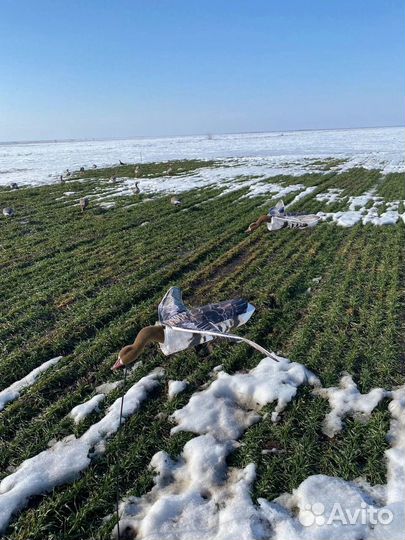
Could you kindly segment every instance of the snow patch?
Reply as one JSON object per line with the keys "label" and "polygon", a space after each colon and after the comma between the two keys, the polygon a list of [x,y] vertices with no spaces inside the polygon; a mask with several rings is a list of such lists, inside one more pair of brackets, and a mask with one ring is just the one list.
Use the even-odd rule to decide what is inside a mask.
{"label": "snow patch", "polygon": [[17,381],[7,388],[0,392],[0,411],[3,410],[6,405],[7,404],[19,398],[22,390],[33,385],[39,376],[41,374],[57,363],[64,357],[59,356],[49,360],[45,362],[41,365],[33,370],[21,380]]}
{"label": "snow patch", "polygon": [[342,430],[343,425],[342,421],[344,417],[349,416],[361,417],[362,419],[367,420],[375,408],[383,398],[387,396],[387,392],[381,388],[376,388],[365,394],[361,394],[350,375],[344,375],[340,382],[339,387],[319,388],[314,389],[313,393],[327,399],[332,409],[325,417],[323,425],[323,433],[330,437],[334,437],[338,432]]}
{"label": "snow patch", "polygon": [[295,204],[295,203],[311,194],[316,188],[311,186],[309,187],[308,187],[303,191],[295,196],[293,200],[288,204],[284,207],[287,208],[288,208]]}
{"label": "snow patch", "polygon": [[[93,456],[89,454],[92,449],[96,449],[96,454],[103,449],[107,438],[116,433],[120,425],[120,413],[122,398],[120,397],[109,407],[107,412],[101,420],[93,425],[79,438],[71,435],[62,440],[57,442],[50,448],[23,462],[14,473],[4,478],[0,483],[0,533],[7,527],[12,515],[23,508],[27,504],[29,497],[45,493],[64,483],[72,482],[89,466]],[[123,422],[138,409],[147,396],[147,394],[159,384],[159,380],[163,375],[163,371],[159,368],[138,381],[124,394]]]}
{"label": "snow patch", "polygon": [[341,195],[344,190],[339,188],[329,188],[326,192],[320,193],[315,196],[315,199],[320,202],[324,202],[328,205],[337,202],[341,200]]}
{"label": "snow patch", "polygon": [[307,382],[313,385],[319,384],[318,379],[303,366],[277,355],[278,361],[268,357],[264,359],[253,369],[245,374],[229,375],[223,371],[219,372],[216,380],[204,391],[195,393],[185,407],[174,412],[171,418],[179,424],[171,430],[172,435],[182,430],[200,434],[211,433],[219,440],[237,439],[247,428],[260,420],[260,415],[256,412],[269,403],[276,401],[276,406],[271,419],[276,422],[280,414],[295,395],[298,386]]}
{"label": "snow patch", "polygon": [[[281,174],[301,175],[310,172],[329,173],[311,162],[334,158],[347,160],[336,169],[342,171],[357,167],[381,170],[385,173],[405,171],[405,163],[403,151],[404,128],[389,128],[256,133],[217,135],[212,139],[202,136],[163,138],[143,138],[123,140],[85,141],[71,141],[52,143],[22,143],[1,145],[0,160],[0,183],[6,185],[11,183],[40,185],[58,182],[62,169],[79,170],[82,165],[88,168],[95,162],[99,167],[112,166],[118,163],[118,156],[126,162],[159,162],[175,159],[215,159],[226,165],[238,165],[247,166],[253,176],[258,168],[260,176],[267,178]],[[148,180],[153,184],[165,183],[167,188],[190,189],[199,185],[199,180],[192,175],[184,175],[185,182],[170,177]],[[215,174],[210,183],[216,182]]]}
{"label": "snow patch", "polygon": [[70,411],[69,416],[74,420],[75,424],[77,424],[84,420],[88,415],[95,411],[99,412],[99,406],[105,398],[105,394],[97,394],[90,399],[76,406]]}
{"label": "snow patch", "polygon": [[173,399],[174,397],[185,390],[188,384],[188,380],[177,381],[179,380],[169,380],[168,385],[168,396],[169,400]]}
{"label": "snow patch", "polygon": [[96,392],[102,394],[100,393],[107,395],[123,384],[123,380],[119,380],[119,381],[104,383],[96,387]]}
{"label": "snow patch", "polygon": [[[325,389],[339,411],[340,416],[353,413],[370,414],[383,394],[393,398],[389,406],[392,417],[390,433],[392,448],[386,452],[388,464],[388,486],[372,486],[361,480],[352,482],[319,474],[308,477],[291,493],[286,493],[274,500],[259,499],[256,506],[251,497],[252,484],[255,479],[255,465],[251,463],[243,469],[227,467],[226,459],[239,445],[232,437],[238,430],[232,433],[221,430],[215,415],[223,408],[229,408],[229,402],[244,404],[246,414],[249,408],[258,408],[268,400],[275,401],[288,380],[279,380],[280,389],[268,391],[265,382],[271,387],[275,387],[274,376],[279,375],[278,370],[268,371],[268,357],[257,366],[261,366],[263,378],[258,378],[257,368],[246,374],[220,377],[206,391],[193,394],[187,406],[173,415],[181,426],[197,433],[204,432],[187,443],[179,457],[173,460],[166,452],[160,451],[151,459],[150,468],[155,472],[154,485],[151,491],[140,497],[128,497],[120,503],[120,530],[137,539],[159,540],[165,538],[180,540],[231,540],[238,538],[249,540],[352,540],[359,537],[365,540],[402,540],[404,531],[405,459],[405,386],[392,392],[376,389],[364,395],[360,394],[348,375],[338,389]],[[286,365],[280,369],[290,380],[316,383],[318,379],[301,365],[284,361],[297,372],[294,377]],[[195,398],[212,396],[211,402],[199,403],[215,408],[209,423],[204,421],[206,411],[197,411]],[[379,513],[390,522],[375,523],[375,518]],[[202,419],[192,419],[195,414],[202,414]]]}

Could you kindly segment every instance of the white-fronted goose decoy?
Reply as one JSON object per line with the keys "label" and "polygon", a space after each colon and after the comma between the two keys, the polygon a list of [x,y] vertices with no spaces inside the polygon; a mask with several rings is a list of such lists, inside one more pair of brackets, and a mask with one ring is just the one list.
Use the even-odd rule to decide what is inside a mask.
{"label": "white-fronted goose decoy", "polygon": [[172,198],[171,196],[170,202],[172,205],[177,206],[182,204],[180,200],[177,197],[173,196]]}
{"label": "white-fronted goose decoy", "polygon": [[226,333],[230,329],[245,324],[250,318],[255,310],[254,306],[243,299],[235,299],[196,308],[189,308],[183,303],[181,289],[177,287],[171,287],[159,305],[158,310],[159,322],[154,326],[144,327],[138,334],[134,343],[121,349],[117,360],[112,368],[114,370],[122,368],[134,362],[138,358],[149,343],[158,342],[164,355],[170,355],[178,352],[210,341],[217,337],[246,342],[266,356],[271,356],[271,353],[255,343],[242,337]]}
{"label": "white-fronted goose decoy", "polygon": [[80,199],[79,204],[82,212],[84,212],[84,210],[88,208],[89,204],[89,200],[88,197],[85,197]]}
{"label": "white-fronted goose decoy", "polygon": [[2,212],[5,217],[14,217],[15,213],[13,208],[9,207],[4,207],[6,208],[3,208]]}
{"label": "white-fronted goose decoy", "polygon": [[287,214],[285,211],[285,206],[282,200],[279,200],[275,207],[270,208],[268,214],[260,216],[255,223],[250,224],[246,232],[250,233],[254,231],[265,222],[269,231],[275,231],[286,227],[291,228],[302,228],[313,227],[319,222],[320,218],[315,214],[308,214],[304,215],[294,214]]}

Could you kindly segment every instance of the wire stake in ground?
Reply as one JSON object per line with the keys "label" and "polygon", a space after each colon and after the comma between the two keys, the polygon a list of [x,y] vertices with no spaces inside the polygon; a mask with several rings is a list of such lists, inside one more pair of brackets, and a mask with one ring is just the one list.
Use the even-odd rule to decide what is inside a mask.
{"label": "wire stake in ground", "polygon": [[[117,456],[117,464],[116,487],[116,504],[117,526],[118,540],[121,540],[120,529],[119,520],[120,522],[119,510],[120,488],[120,469],[119,456]],[[119,420],[119,432],[122,424],[123,408],[124,403],[125,391],[124,392],[121,401]],[[125,366],[124,373],[123,386],[125,390],[126,377],[127,375],[127,369]],[[120,433],[119,435],[120,439],[121,437]],[[119,443],[118,447],[119,449],[120,445]]]}

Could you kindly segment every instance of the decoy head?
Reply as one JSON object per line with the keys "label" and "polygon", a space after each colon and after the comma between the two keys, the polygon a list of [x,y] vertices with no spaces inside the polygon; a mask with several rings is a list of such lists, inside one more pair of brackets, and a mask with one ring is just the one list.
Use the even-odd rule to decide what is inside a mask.
{"label": "decoy head", "polygon": [[134,345],[129,345],[122,348],[118,356],[117,361],[112,368],[113,370],[121,368],[126,366],[136,361],[143,351],[138,347]]}
{"label": "decoy head", "polygon": [[255,222],[253,223],[251,223],[248,228],[245,232],[249,234],[255,231],[258,227],[257,223]]}
{"label": "decoy head", "polygon": [[161,326],[155,325],[157,326],[148,326],[142,329],[138,334],[133,344],[123,347],[120,352],[117,360],[111,369],[115,370],[123,368],[136,361],[140,356],[148,344],[152,342],[164,343],[164,328]]}

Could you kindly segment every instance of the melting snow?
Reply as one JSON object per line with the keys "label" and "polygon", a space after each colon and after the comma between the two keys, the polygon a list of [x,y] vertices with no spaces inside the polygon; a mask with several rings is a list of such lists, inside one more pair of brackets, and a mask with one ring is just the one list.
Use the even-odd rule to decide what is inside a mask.
{"label": "melting snow", "polygon": [[216,380],[204,391],[195,393],[185,407],[173,413],[172,418],[179,424],[171,430],[172,434],[185,430],[200,434],[210,433],[220,440],[236,439],[249,427],[261,419],[256,411],[261,409],[266,404],[276,401],[277,405],[272,415],[273,421],[277,421],[279,415],[295,395],[298,386],[306,382],[314,385],[319,383],[318,379],[303,366],[280,356],[276,356],[279,361],[269,358],[263,359],[256,368],[245,374],[229,375],[223,371],[219,372]]}
{"label": "melting snow", "polygon": [[100,385],[96,387],[96,392],[101,393],[107,395],[117,388],[123,384],[123,380],[119,380],[114,382],[106,383]]}
{"label": "melting snow", "polygon": [[342,430],[343,425],[342,421],[345,416],[361,416],[364,420],[368,418],[374,409],[387,394],[385,390],[381,388],[376,388],[365,394],[361,394],[350,375],[344,375],[341,380],[339,387],[319,388],[314,389],[314,393],[329,400],[332,410],[326,415],[323,426],[323,431],[328,437],[332,437]]}
{"label": "melting snow", "polygon": [[[388,486],[371,486],[361,480],[351,482],[323,475],[311,475],[290,494],[286,493],[271,502],[260,498],[256,506],[251,497],[252,485],[255,479],[255,465],[251,463],[243,469],[229,468],[225,460],[238,445],[234,438],[242,433],[249,425],[246,419],[250,412],[283,396],[287,402],[294,397],[298,385],[306,382],[317,384],[317,378],[300,365],[282,358],[280,367],[268,357],[253,370],[245,374],[220,374],[207,390],[193,394],[187,406],[174,413],[173,418],[179,423],[178,427],[200,434],[185,445],[180,456],[174,460],[164,450],[155,454],[150,465],[156,474],[153,489],[142,497],[127,497],[120,505],[120,529],[129,538],[159,540],[163,538],[176,540],[232,540],[239,538],[246,540],[389,540],[402,540],[404,531],[405,463],[405,386],[393,392],[376,389],[364,395],[360,394],[349,376],[342,379],[341,388],[323,389],[331,401],[339,423],[344,415],[356,413],[369,414],[384,395],[392,398],[389,408],[392,416],[389,438],[393,447],[386,452],[388,468]],[[241,415],[230,414],[230,408],[241,409]],[[223,426],[223,420],[231,422],[234,430]]]}
{"label": "melting snow", "polygon": [[388,439],[392,448],[386,451],[386,455],[388,459],[388,488],[387,503],[394,503],[403,499],[405,495],[405,402],[405,385],[400,388],[391,392],[392,400],[389,405],[389,410],[392,417]]}
{"label": "melting snow", "polygon": [[306,197],[312,193],[316,188],[317,187],[312,187],[310,186],[305,189],[300,193],[294,197],[294,198],[290,203],[286,205],[286,208],[290,207],[300,200]]}
{"label": "melting snow", "polygon": [[168,394],[169,400],[173,399],[174,397],[185,390],[188,384],[187,380],[177,381],[179,380],[169,380],[168,385]]}
{"label": "melting snow", "polygon": [[70,411],[69,416],[73,419],[76,424],[80,423],[83,420],[90,414],[95,411],[99,412],[99,406],[105,398],[105,394],[97,394],[90,399],[76,406]]}
{"label": "melting snow", "polygon": [[[401,217],[405,223],[405,214],[399,214],[398,210],[400,201],[390,201],[386,203],[386,211],[378,215],[378,208],[385,203],[381,197],[375,195],[374,189],[370,192],[366,192],[359,196],[349,197],[349,209],[346,211],[331,212],[327,213],[323,212],[318,212],[318,216],[324,221],[331,219],[340,226],[345,227],[351,227],[360,222],[364,225],[371,223],[376,226],[389,225],[394,225]],[[372,200],[374,205],[367,209],[366,206]],[[316,195],[317,200],[321,200],[319,197],[324,194]]]}
{"label": "melting snow", "polygon": [[[90,451],[98,445],[98,451],[105,443],[106,439],[115,433],[119,428],[120,419],[121,398],[118,398],[108,409],[107,413],[101,420],[90,427],[80,438],[76,438],[72,435],[56,443],[50,448],[23,462],[14,473],[4,478],[0,483],[0,533],[6,528],[12,515],[25,506],[29,497],[47,492],[62,484],[73,481],[78,477],[79,473],[88,467],[91,461]],[[136,382],[125,394],[122,422],[136,411],[146,398],[148,393],[159,384],[159,380],[163,375],[163,370],[156,370]]]}
{"label": "melting snow", "polygon": [[329,188],[326,192],[320,193],[315,196],[316,201],[324,202],[328,205],[341,200],[341,195],[343,191],[343,189],[337,188]]}
{"label": "melting snow", "polygon": [[[165,138],[145,138],[103,141],[76,141],[52,143],[27,143],[0,145],[0,183],[5,185],[15,182],[22,185],[27,183],[42,184],[57,182],[63,169],[78,170],[82,166],[89,167],[95,162],[100,167],[117,164],[119,159],[129,162],[151,162],[175,159],[221,159],[225,165],[246,165],[260,168],[264,178],[281,174],[299,175],[314,171],[324,172],[321,164],[320,168],[312,162],[334,158],[348,160],[337,168],[344,171],[354,167],[362,167],[392,172],[403,171],[405,166],[403,152],[404,128],[388,128],[307,131],[216,135],[212,138],[200,136]],[[193,178],[188,176],[187,181],[193,183]]]}
{"label": "melting snow", "polygon": [[20,392],[24,389],[33,385],[40,374],[44,372],[57,363],[64,357],[59,356],[45,362],[41,365],[33,370],[21,380],[17,381],[7,388],[0,392],[0,411],[5,407],[7,403],[14,401],[20,397]]}
{"label": "melting snow", "polygon": [[151,462],[151,467],[156,471],[155,486],[144,498],[129,497],[120,506],[121,515],[120,530],[136,531],[137,538],[159,539],[164,538],[195,539],[197,534],[199,539],[265,538],[262,536],[252,536],[252,529],[261,535],[270,531],[269,526],[264,523],[250,497],[250,487],[255,478],[255,467],[252,463],[242,470],[227,469],[226,456],[239,445],[235,440],[253,423],[258,421],[260,417],[255,411],[272,402],[277,402],[273,420],[277,419],[278,415],[294,397],[298,386],[305,383],[313,385],[319,384],[319,380],[302,365],[277,355],[278,361],[272,358],[265,358],[252,371],[230,375],[219,371],[217,379],[204,391],[195,393],[186,405],[171,416],[179,425],[172,429],[172,433],[185,430],[201,434],[186,444],[180,457],[175,461],[164,452],[157,452]]}

